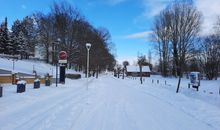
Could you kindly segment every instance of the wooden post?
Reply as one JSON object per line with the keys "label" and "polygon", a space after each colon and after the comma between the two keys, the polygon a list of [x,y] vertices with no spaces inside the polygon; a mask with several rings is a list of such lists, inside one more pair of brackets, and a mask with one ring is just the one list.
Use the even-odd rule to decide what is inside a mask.
{"label": "wooden post", "polygon": [[159,84],[159,80],[157,80],[157,84]]}
{"label": "wooden post", "polygon": [[154,83],[154,80],[152,78],[152,83]]}
{"label": "wooden post", "polygon": [[165,81],[165,86],[166,84],[166,79]]}

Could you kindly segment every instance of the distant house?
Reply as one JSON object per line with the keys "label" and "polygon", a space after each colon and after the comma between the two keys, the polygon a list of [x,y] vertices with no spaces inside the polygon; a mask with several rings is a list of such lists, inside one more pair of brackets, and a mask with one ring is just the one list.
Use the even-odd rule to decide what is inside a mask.
{"label": "distant house", "polygon": [[[140,75],[140,67],[138,66],[129,66],[125,67],[127,68],[126,72],[127,76],[138,77],[140,77],[141,73]],[[151,72],[149,66],[142,66],[142,76],[145,77],[150,77]]]}
{"label": "distant house", "polygon": [[35,53],[34,51],[35,55],[34,53],[36,59],[37,58],[42,60],[45,59],[44,54],[43,50],[44,51],[43,47],[39,46],[35,46]]}

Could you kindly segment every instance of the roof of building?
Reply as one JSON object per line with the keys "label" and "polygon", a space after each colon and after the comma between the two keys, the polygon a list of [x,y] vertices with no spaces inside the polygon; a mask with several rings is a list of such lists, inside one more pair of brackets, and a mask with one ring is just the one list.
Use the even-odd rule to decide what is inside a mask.
{"label": "roof of building", "polygon": [[[140,72],[140,70],[139,66],[127,66],[127,72]],[[142,66],[142,72],[151,72],[149,66]]]}

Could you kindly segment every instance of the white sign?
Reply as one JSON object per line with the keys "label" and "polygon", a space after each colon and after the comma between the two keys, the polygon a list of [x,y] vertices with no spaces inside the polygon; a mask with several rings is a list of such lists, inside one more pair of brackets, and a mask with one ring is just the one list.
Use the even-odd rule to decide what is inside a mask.
{"label": "white sign", "polygon": [[67,63],[67,60],[59,60],[59,63]]}

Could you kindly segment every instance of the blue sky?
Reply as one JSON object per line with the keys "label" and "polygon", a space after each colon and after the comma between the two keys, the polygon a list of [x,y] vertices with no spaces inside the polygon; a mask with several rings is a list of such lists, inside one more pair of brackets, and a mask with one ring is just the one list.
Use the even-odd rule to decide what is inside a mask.
{"label": "blue sky", "polygon": [[[111,32],[112,40],[115,45],[116,51],[117,56],[116,57],[119,62],[127,60],[132,64],[135,59],[136,61],[137,53],[147,55],[149,50],[154,51],[152,47],[153,43],[150,42],[149,35],[151,31],[154,16],[158,14],[163,8],[173,0],[66,0],[70,3],[77,7],[81,12],[93,26],[98,27],[103,27],[107,28]],[[54,0],[1,0],[0,9],[0,19],[2,22],[5,16],[9,17],[8,18],[9,24],[12,24],[15,19],[21,19],[26,16],[36,11],[40,11],[46,13],[50,10],[50,6],[51,6]],[[216,12],[220,12],[217,5],[220,5],[219,0],[212,0],[212,3],[208,0],[194,0],[198,10],[204,13],[204,22],[203,26],[207,29],[204,32],[208,31],[216,16],[220,14]]]}

